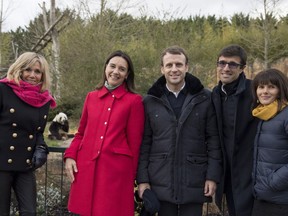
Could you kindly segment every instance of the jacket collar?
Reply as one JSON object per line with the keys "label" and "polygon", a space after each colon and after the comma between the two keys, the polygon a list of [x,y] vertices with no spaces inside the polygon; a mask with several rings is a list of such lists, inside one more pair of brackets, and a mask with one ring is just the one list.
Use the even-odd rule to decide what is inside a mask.
{"label": "jacket collar", "polygon": [[[199,79],[191,74],[187,72],[185,78],[185,89],[187,89],[187,92],[193,95],[199,92],[204,88]],[[165,75],[163,75],[156,81],[148,91],[147,95],[152,95],[159,98],[165,93],[166,84],[166,80],[164,76]]]}
{"label": "jacket collar", "polygon": [[106,95],[110,93],[116,97],[116,98],[120,98],[125,95],[128,91],[126,88],[126,84],[124,83],[112,91],[110,92],[104,85],[99,91],[99,96],[100,98],[105,96]]}

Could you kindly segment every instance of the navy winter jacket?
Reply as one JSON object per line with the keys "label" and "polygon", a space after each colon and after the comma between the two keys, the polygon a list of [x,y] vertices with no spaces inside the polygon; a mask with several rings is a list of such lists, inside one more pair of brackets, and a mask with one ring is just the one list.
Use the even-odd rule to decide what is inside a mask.
{"label": "navy winter jacket", "polygon": [[254,190],[253,190],[255,198],[259,200],[264,200],[272,203],[279,204],[288,204],[288,107],[286,107],[278,114],[273,118],[267,121],[261,121],[259,122],[257,134],[255,138],[255,142],[254,146],[255,148],[254,153],[253,180]]}

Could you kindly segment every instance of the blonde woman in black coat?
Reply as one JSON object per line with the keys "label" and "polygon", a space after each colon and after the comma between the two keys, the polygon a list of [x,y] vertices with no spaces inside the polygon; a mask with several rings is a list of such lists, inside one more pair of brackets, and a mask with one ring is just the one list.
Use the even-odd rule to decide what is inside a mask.
{"label": "blonde woman in black coat", "polygon": [[48,91],[50,85],[48,64],[44,57],[38,54],[31,52],[25,52],[10,66],[6,78],[0,80],[0,183],[0,189],[1,193],[0,200],[0,216],[10,215],[11,189],[14,190],[18,203],[19,212],[21,216],[32,216],[36,215],[36,183],[34,171],[45,163],[47,159],[48,149],[43,137],[44,129],[46,125],[49,107],[55,108],[56,104],[54,100]]}

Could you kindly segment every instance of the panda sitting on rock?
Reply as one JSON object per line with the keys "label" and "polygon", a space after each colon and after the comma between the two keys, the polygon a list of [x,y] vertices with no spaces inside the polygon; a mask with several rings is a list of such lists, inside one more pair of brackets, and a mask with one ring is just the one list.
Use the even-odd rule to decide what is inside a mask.
{"label": "panda sitting on rock", "polygon": [[59,112],[54,118],[52,121],[52,122],[49,127],[49,131],[48,138],[52,140],[66,140],[72,136],[68,134],[69,129],[69,125],[68,118],[66,114],[62,112]]}

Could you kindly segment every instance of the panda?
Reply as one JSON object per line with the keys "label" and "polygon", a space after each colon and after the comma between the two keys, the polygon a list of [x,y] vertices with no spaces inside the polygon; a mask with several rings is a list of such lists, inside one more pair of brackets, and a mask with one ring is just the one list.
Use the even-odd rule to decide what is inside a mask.
{"label": "panda", "polygon": [[49,127],[49,131],[48,138],[51,140],[66,140],[71,137],[70,136],[70,134],[68,137],[69,127],[69,123],[68,118],[66,114],[62,112],[59,112],[54,118],[52,121],[52,122]]}

